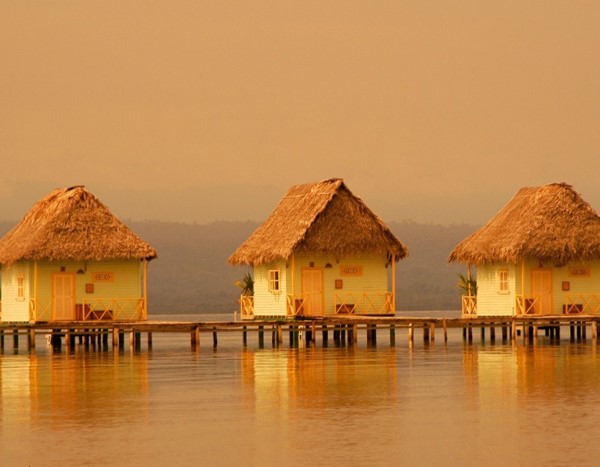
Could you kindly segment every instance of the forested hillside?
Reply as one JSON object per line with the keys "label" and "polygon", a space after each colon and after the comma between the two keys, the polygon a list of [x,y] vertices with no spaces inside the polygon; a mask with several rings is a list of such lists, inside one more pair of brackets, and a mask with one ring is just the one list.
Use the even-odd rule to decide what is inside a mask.
{"label": "forested hillside", "polygon": [[[239,289],[232,283],[243,276],[247,268],[230,266],[225,260],[258,225],[254,222],[219,222],[208,224],[189,224],[155,221],[126,221],[128,225],[140,236],[157,249],[159,257],[149,264],[149,310],[154,313],[211,312],[231,312],[236,309]],[[475,230],[475,226],[463,225],[452,225],[448,226],[403,222],[387,224],[409,248],[410,256],[397,265],[397,306],[399,310],[447,310],[460,308],[460,295],[456,285],[458,272],[464,272],[464,265],[448,265],[446,259],[451,249],[462,239]],[[0,235],[4,235],[16,222],[0,222]]]}

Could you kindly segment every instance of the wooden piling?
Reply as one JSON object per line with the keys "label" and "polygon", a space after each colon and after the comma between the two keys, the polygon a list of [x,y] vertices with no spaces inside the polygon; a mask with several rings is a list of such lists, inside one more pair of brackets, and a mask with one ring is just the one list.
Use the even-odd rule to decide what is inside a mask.
{"label": "wooden piling", "polygon": [[493,344],[495,341],[496,335],[495,328],[492,324],[490,327],[490,340]]}
{"label": "wooden piling", "polygon": [[195,351],[199,350],[200,344],[200,327],[195,325],[191,332],[191,346],[193,351]]}
{"label": "wooden piling", "polygon": [[429,326],[426,324],[424,324],[423,329],[423,338],[424,342],[428,343],[430,341]]}
{"label": "wooden piling", "polygon": [[414,333],[413,327],[413,323],[410,323],[408,327],[408,339],[409,343],[413,343],[414,341],[414,337],[413,333]]}
{"label": "wooden piling", "polygon": [[28,339],[28,346],[30,350],[35,349],[35,330],[36,329],[32,328],[29,330]]}
{"label": "wooden piling", "polygon": [[433,322],[429,324],[430,338],[431,342],[434,342],[435,340],[435,322]]}
{"label": "wooden piling", "polygon": [[115,348],[119,346],[119,328],[115,326],[113,329],[112,336],[112,340],[113,348]]}
{"label": "wooden piling", "polygon": [[13,347],[14,349],[18,349],[19,341],[18,333],[18,329],[14,329],[13,332]]}
{"label": "wooden piling", "polygon": [[517,330],[516,327],[516,321],[513,320],[511,323],[511,341],[515,341],[516,339]]}
{"label": "wooden piling", "polygon": [[328,340],[328,326],[325,324],[323,324],[322,327],[322,338],[323,346],[325,346]]}
{"label": "wooden piling", "polygon": [[393,347],[395,346],[395,325],[393,324],[391,324],[389,328],[390,330],[390,346]]}
{"label": "wooden piling", "polygon": [[218,345],[218,339],[216,327],[213,327],[213,348],[216,348]]}
{"label": "wooden piling", "polygon": [[282,344],[283,340],[283,335],[282,326],[281,324],[277,324],[276,329],[276,342],[279,347]]}
{"label": "wooden piling", "polygon": [[448,333],[447,324],[447,320],[445,317],[443,320],[443,328],[444,338],[444,342],[447,342],[448,340]]}
{"label": "wooden piling", "polygon": [[258,342],[259,348],[264,348],[264,325],[259,325],[258,328]]}

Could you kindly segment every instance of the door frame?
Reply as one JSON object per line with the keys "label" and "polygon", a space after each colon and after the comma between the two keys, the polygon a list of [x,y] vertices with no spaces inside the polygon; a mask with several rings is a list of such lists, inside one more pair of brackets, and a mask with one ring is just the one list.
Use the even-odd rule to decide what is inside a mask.
{"label": "door frame", "polygon": [[[75,319],[76,289],[76,277],[75,273],[61,272],[55,272],[51,274],[51,299],[52,321],[67,321]],[[57,276],[70,277],[72,282],[72,309],[70,314],[70,318],[62,318],[57,319],[56,315],[55,298],[55,279]]]}
{"label": "door frame", "polygon": [[[301,270],[301,291],[303,300],[305,300],[305,286],[304,275],[305,271],[316,271],[320,273],[320,284],[321,301],[320,299],[321,312],[318,314],[312,313],[311,307],[309,304],[308,308],[304,303],[304,310],[306,315],[311,316],[324,316],[325,314],[324,295],[325,297],[324,284],[324,268],[308,267],[302,267]],[[310,315],[306,312],[310,310],[311,311]]]}
{"label": "door frame", "polygon": [[[553,270],[549,268],[537,268],[531,270],[530,275],[531,285],[530,289],[532,297],[535,298],[534,283],[534,274],[544,273],[539,275],[542,277],[546,276],[548,279],[547,283],[548,287],[547,292],[549,297],[548,310],[544,309],[541,297],[537,307],[535,307],[536,311],[535,314],[545,315],[549,315],[553,314]],[[547,291],[544,290],[537,293],[541,295]],[[542,279],[539,283],[543,283]]]}

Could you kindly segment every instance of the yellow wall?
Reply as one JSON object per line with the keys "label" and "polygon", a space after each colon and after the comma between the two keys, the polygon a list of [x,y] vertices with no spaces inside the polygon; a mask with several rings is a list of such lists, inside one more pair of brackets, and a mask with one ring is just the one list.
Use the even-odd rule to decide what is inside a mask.
{"label": "yellow wall", "polygon": [[[2,321],[29,321],[29,301],[30,297],[29,276],[29,264],[17,263],[7,267],[3,266],[2,271]],[[17,298],[17,276],[22,275],[24,279],[24,298]]]}
{"label": "yellow wall", "polygon": [[[137,299],[142,298],[142,286],[141,282],[142,264],[140,260],[116,260],[112,261],[100,261],[76,262],[68,261],[38,262],[38,286],[37,290],[38,310],[38,319],[43,320],[51,319],[52,297],[52,274],[62,272],[75,274],[75,303],[80,304],[84,302],[89,303],[102,300],[105,302],[113,298],[122,299]],[[34,262],[20,262],[3,269],[2,281],[3,307],[2,320],[23,321],[29,321],[29,298],[34,299]],[[17,271],[25,271],[26,300],[19,302],[17,307],[13,303],[16,294],[16,277]],[[98,282],[93,280],[93,274],[98,272],[109,272],[113,274],[114,280],[110,282]],[[89,282],[94,285],[94,293],[86,293],[86,286]]]}
{"label": "yellow wall", "polygon": [[[521,262],[515,265],[503,265],[499,264],[481,265],[477,267],[477,281],[478,285],[477,304],[477,315],[482,316],[508,316],[516,314],[516,295],[521,295],[523,290],[526,297],[531,296],[531,275],[533,270],[543,269],[552,271],[552,314],[561,314],[568,295],[571,303],[584,303],[586,299],[590,300],[592,294],[597,294],[600,300],[600,261],[582,261],[570,263],[563,267],[556,267],[546,264],[541,264],[538,260],[525,260],[524,276]],[[509,294],[502,294],[498,292],[499,284],[498,273],[501,268],[509,268]],[[588,268],[590,272],[589,277],[574,277],[569,273],[573,267],[580,268]],[[570,289],[567,293],[561,289],[563,281],[569,282]],[[523,275],[523,286],[520,284]]]}
{"label": "yellow wall", "polygon": [[[254,316],[286,316],[287,310],[287,295],[294,295],[299,298],[302,296],[302,270],[311,266],[323,270],[324,312],[327,316],[335,313],[335,294],[345,299],[347,303],[358,303],[360,294],[364,292],[371,294],[371,299],[377,307],[378,299],[373,296],[381,297],[381,307],[386,293],[390,289],[388,285],[388,270],[385,265],[386,261],[385,255],[377,256],[354,257],[337,260],[333,257],[299,254],[294,257],[294,272],[292,285],[292,260],[278,262],[254,267]],[[268,291],[268,272],[272,269],[280,269],[281,293],[273,293]],[[362,276],[342,276],[340,267],[345,265],[361,266],[362,270]],[[335,290],[335,279],[342,279],[344,288]]]}
{"label": "yellow wall", "polygon": [[[286,306],[287,280],[288,270],[284,261],[276,262],[254,267],[254,316],[286,316]],[[268,287],[269,271],[275,269],[280,269],[280,292],[269,292]]]}
{"label": "yellow wall", "polygon": [[[516,300],[516,294],[520,294],[520,289],[517,290],[516,270],[514,265],[506,265],[492,264],[490,265],[481,265],[477,267],[477,314],[480,316],[510,316],[515,314]],[[508,269],[509,273],[509,288],[508,292],[499,292],[499,271],[502,269]]]}

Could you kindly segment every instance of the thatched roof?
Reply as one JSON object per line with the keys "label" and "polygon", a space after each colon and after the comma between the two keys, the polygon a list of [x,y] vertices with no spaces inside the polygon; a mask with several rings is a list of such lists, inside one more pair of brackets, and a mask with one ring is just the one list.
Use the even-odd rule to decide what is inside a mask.
{"label": "thatched roof", "polygon": [[359,198],[352,194],[341,179],[329,179],[322,182],[293,186],[287,193],[264,223],[245,241],[229,259],[231,264],[249,264],[256,265],[289,258],[293,253],[308,252],[315,254],[332,255],[336,257],[371,254],[387,254],[389,260],[394,254],[396,261],[408,255],[407,247],[398,240],[380,218],[371,211]]}
{"label": "thatched roof", "polygon": [[156,257],[156,251],[132,232],[128,227],[119,220],[93,195],[80,185],[69,188],[55,190],[34,205],[21,221],[0,240],[0,263],[7,265],[20,260],[73,260],[77,261],[94,260],[146,258],[151,259]]}
{"label": "thatched roof", "polygon": [[451,253],[448,260],[473,264],[493,263],[494,262],[514,264],[524,258],[532,258],[558,266],[565,265],[568,261],[600,259],[600,218],[594,210],[571,186],[564,183],[553,183],[539,187],[522,188],[497,215],[484,226],[458,244]]}

